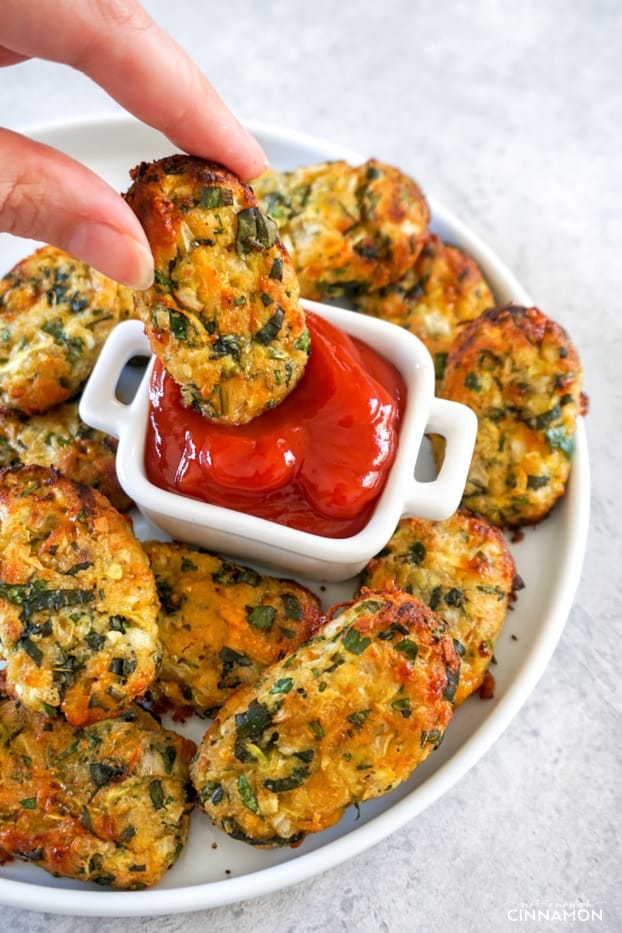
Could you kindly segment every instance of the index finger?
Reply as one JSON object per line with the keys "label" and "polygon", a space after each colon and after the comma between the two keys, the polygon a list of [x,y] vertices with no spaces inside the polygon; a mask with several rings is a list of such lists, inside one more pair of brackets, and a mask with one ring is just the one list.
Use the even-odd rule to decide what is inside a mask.
{"label": "index finger", "polygon": [[259,176],[267,166],[267,159],[257,141],[236,119],[207,79],[177,43],[155,23],[143,8],[134,0],[38,0],[35,10],[22,0],[4,0],[0,29],[0,44],[20,57],[38,57],[71,65],[88,75],[137,118],[159,130],[184,151],[222,163],[245,180]]}

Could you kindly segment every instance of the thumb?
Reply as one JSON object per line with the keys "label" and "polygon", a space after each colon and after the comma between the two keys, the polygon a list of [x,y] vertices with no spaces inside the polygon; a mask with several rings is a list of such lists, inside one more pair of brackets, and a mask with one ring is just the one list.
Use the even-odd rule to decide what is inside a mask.
{"label": "thumb", "polygon": [[42,241],[58,247],[93,266],[107,276],[136,289],[144,289],[151,284],[153,277],[153,259],[142,227],[132,211],[114,189],[87,168],[56,150],[4,129],[0,129],[0,230],[19,236]]}

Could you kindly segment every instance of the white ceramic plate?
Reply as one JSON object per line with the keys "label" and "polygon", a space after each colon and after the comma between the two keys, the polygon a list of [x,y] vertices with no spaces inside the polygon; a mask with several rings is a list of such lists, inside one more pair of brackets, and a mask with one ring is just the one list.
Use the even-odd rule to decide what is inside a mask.
{"label": "white ceramic plate", "polygon": [[[188,844],[176,864],[156,887],[145,891],[119,892],[54,878],[35,866],[16,862],[0,867],[0,902],[8,905],[76,915],[107,916],[152,915],[191,911],[248,899],[299,882],[350,858],[398,829],[447,791],[487,750],[513,718],[539,679],[556,645],[568,615],[581,570],[587,532],[589,501],[588,457],[584,429],[580,423],[568,494],[544,523],[526,531],[522,542],[510,545],[525,585],[495,647],[495,698],[485,702],[474,696],[458,710],[439,749],[397,791],[362,806],[358,816],[352,807],[337,827],[309,837],[296,849],[262,851],[232,840],[213,828],[205,814],[194,812]],[[151,160],[172,152],[170,144],[156,132],[126,118],[40,128],[30,134],[89,165],[121,191],[129,187],[128,170],[142,160]],[[466,249],[478,261],[500,302],[531,303],[527,295],[495,255],[461,222],[430,198],[434,229],[446,239]],[[255,123],[252,127],[276,167],[284,169],[323,160],[341,158],[357,163],[366,158],[324,141]],[[0,243],[0,275],[29,252],[32,244],[5,235]],[[326,606],[352,594],[353,584],[330,584],[318,590]],[[198,739],[206,725],[196,720],[185,731]],[[141,521],[136,526],[141,538],[155,533]]]}

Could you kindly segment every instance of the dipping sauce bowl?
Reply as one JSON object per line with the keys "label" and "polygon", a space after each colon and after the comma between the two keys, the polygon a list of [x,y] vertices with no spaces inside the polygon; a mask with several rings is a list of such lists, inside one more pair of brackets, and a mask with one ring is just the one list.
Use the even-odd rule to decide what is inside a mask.
{"label": "dipping sauce bowl", "polygon": [[[435,520],[445,519],[455,511],[462,496],[477,432],[477,419],[469,407],[434,396],[434,367],[429,352],[418,338],[395,325],[353,311],[304,300],[301,304],[349,335],[367,344],[397,368],[407,388],[406,404],[400,423],[398,448],[385,485],[369,521],[357,534],[340,538],[321,536],[163,489],[149,481],[145,467],[145,444],[149,414],[149,388],[153,359],[149,363],[131,402],[121,401],[116,389],[128,361],[137,356],[151,357],[150,348],[141,323],[132,320],[118,325],[108,338],[80,400],[80,417],[88,424],[118,438],[117,471],[120,484],[146,518],[173,539],[197,545],[244,562],[258,563],[284,574],[301,576],[310,580],[332,582],[352,578],[386,545],[400,518],[413,516]],[[426,482],[415,477],[415,466],[428,432],[444,436],[447,448],[438,476]]]}

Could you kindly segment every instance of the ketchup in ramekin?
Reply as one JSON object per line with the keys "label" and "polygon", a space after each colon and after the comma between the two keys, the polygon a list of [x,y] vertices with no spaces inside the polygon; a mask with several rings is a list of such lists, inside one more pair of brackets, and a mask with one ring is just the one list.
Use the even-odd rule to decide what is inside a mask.
{"label": "ketchup in ramekin", "polygon": [[400,419],[406,399],[406,387],[396,368],[367,345],[336,328],[319,315],[307,312],[312,351],[301,381],[285,401],[247,424],[234,426],[217,424],[184,405],[177,385],[156,360],[150,384],[150,403],[144,462],[149,480],[158,487],[276,522],[289,527],[332,538],[350,537],[368,523],[396,455]]}

